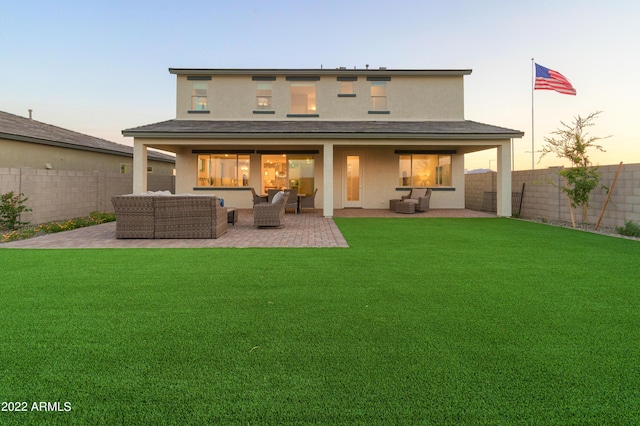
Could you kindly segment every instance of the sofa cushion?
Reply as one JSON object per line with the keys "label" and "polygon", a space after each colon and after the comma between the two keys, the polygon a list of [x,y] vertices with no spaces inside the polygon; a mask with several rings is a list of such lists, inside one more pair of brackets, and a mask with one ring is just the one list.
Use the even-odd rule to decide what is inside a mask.
{"label": "sofa cushion", "polygon": [[282,198],[286,195],[285,194],[283,191],[279,191],[279,192],[275,194],[273,198],[272,203],[275,204]]}
{"label": "sofa cushion", "polygon": [[422,188],[416,188],[412,189],[410,194],[408,198],[413,199],[418,199],[426,196],[427,190],[428,189]]}

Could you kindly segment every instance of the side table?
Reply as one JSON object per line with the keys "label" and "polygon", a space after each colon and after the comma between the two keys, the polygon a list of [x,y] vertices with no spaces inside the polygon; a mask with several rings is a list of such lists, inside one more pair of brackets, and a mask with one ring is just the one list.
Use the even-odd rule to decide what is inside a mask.
{"label": "side table", "polygon": [[227,213],[227,222],[235,227],[235,223],[237,223],[238,219],[238,212],[236,209],[232,208],[228,208]]}

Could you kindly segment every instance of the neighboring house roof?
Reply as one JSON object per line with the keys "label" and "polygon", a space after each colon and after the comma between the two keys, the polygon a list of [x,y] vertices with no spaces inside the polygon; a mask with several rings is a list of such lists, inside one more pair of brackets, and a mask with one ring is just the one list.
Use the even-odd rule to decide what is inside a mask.
{"label": "neighboring house roof", "polygon": [[[0,138],[5,139],[60,147],[129,157],[133,157],[133,147],[124,145],[65,129],[27,118],[0,111]],[[154,151],[148,151],[148,158],[157,161],[175,163],[175,157]]]}
{"label": "neighboring house roof", "polygon": [[300,137],[315,138],[411,138],[434,139],[491,139],[520,138],[525,134],[519,131],[466,120],[460,121],[297,121],[222,121],[200,120],[179,120],[175,119],[124,130],[122,135],[137,137],[179,137],[202,138],[296,138]]}

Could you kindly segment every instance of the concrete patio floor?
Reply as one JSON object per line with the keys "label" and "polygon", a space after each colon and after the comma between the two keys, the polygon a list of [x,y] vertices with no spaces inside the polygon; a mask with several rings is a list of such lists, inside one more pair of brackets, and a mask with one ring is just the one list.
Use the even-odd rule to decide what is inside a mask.
{"label": "concrete patio floor", "polygon": [[[0,248],[38,248],[42,249],[65,248],[195,248],[216,247],[239,248],[262,247],[346,247],[349,246],[332,219],[324,218],[321,210],[307,211],[300,214],[286,213],[285,224],[283,228],[256,228],[253,224],[252,209],[240,209],[238,216],[238,221],[233,227],[230,223],[227,233],[217,239],[159,239],[155,240],[139,239],[123,239],[119,240],[115,238],[115,222],[52,234],[45,235],[30,239],[0,244]],[[495,214],[468,210],[433,209],[423,213],[409,214],[396,213],[388,210],[343,209],[334,211],[334,217],[389,217],[405,219],[432,217],[465,217],[469,218],[488,217],[496,217]]]}

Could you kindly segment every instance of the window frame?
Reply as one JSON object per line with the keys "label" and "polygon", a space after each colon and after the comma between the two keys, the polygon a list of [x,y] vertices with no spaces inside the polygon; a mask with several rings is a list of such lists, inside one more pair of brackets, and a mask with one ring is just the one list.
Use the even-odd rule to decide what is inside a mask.
{"label": "window frame", "polygon": [[[370,99],[371,101],[369,113],[375,114],[376,113],[389,113],[388,105],[387,82],[385,81],[371,81],[370,92]],[[375,93],[377,88],[382,88],[384,93],[380,94]],[[383,102],[383,105],[379,106],[378,103]]]}
{"label": "window frame", "polygon": [[[398,154],[398,187],[403,188],[427,187],[432,188],[453,188],[453,176],[452,171],[453,155],[448,153],[414,153],[404,152]],[[432,163],[428,169],[419,169],[415,163],[426,160]],[[427,175],[427,179],[422,181],[416,181],[417,177],[420,176],[420,172]],[[405,166],[408,160],[408,168]],[[405,174],[409,172],[408,176]]]}
{"label": "window frame", "polygon": [[[262,113],[268,113],[274,111],[273,106],[273,85],[271,81],[258,81],[256,85],[256,100],[255,111]],[[267,102],[265,104],[261,105],[261,99],[263,99]],[[268,94],[261,94],[261,91],[268,92]]]}
{"label": "window frame", "polygon": [[[191,98],[191,109],[187,111],[190,113],[210,113],[209,100],[209,86],[207,82],[201,80],[197,80],[192,82]],[[204,91],[204,96],[197,93],[198,90]],[[204,103],[198,101],[204,98]]]}
{"label": "window frame", "polygon": [[[196,188],[242,188],[249,187],[251,183],[250,177],[251,165],[251,156],[249,153],[197,152],[193,152],[197,154],[196,173]],[[233,176],[228,176],[225,174],[212,173],[213,170],[222,170],[226,162],[233,160],[235,156]],[[213,167],[212,163],[217,160],[223,160],[219,166]],[[230,179],[234,184],[230,185],[225,183],[225,179]]]}
{"label": "window frame", "polygon": [[[318,108],[318,93],[317,82],[321,80],[319,76],[286,76],[286,80],[290,82],[289,91],[289,112],[286,117],[319,117]],[[294,97],[293,88],[295,87],[313,87],[313,104],[309,104],[309,97],[307,100],[304,112],[299,112],[294,109],[293,95]]]}

